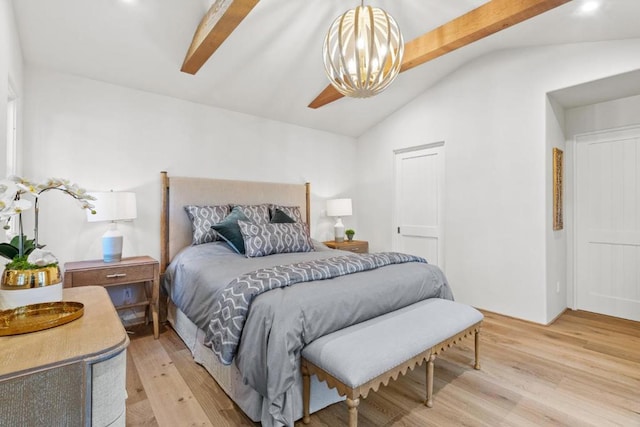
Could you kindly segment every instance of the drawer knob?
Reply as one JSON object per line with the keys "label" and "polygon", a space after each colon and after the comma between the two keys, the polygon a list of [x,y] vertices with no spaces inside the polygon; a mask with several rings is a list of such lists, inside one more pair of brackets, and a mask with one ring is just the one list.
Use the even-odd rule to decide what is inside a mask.
{"label": "drawer knob", "polygon": [[126,277],[126,273],[116,273],[114,274],[110,274],[106,275],[106,278],[121,278]]}

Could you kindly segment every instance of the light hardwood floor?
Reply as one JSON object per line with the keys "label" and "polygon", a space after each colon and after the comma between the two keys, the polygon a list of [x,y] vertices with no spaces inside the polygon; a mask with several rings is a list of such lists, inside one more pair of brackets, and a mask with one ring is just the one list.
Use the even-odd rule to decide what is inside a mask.
{"label": "light hardwood floor", "polygon": [[[423,365],[363,400],[359,408],[359,426],[372,426],[640,426],[640,323],[577,311],[567,311],[550,326],[542,326],[486,312],[482,335],[480,372],[473,369],[473,339],[467,339],[455,348],[447,350],[436,362],[434,385],[434,408],[423,407],[425,374]],[[154,340],[151,327],[135,329],[128,352],[127,377],[127,426],[257,426],[242,413],[200,366],[195,364],[183,343],[169,327],[161,328],[160,340]],[[346,426],[347,408],[342,401],[312,415],[310,426]]]}

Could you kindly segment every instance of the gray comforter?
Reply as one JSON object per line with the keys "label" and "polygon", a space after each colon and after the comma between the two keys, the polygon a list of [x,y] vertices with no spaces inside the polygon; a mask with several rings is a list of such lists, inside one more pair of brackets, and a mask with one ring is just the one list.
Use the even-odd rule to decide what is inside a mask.
{"label": "gray comforter", "polygon": [[222,364],[229,365],[233,362],[242,334],[243,328],[253,300],[261,294],[278,288],[282,288],[305,282],[330,279],[350,274],[371,270],[393,264],[412,262],[426,262],[425,258],[399,253],[388,252],[384,253],[341,255],[329,258],[258,269],[252,272],[243,274],[231,281],[218,295],[215,302],[210,323],[206,333],[205,345],[210,346]]}
{"label": "gray comforter", "polygon": [[[259,296],[252,303],[243,331],[235,362],[245,381],[267,400],[261,421],[264,426],[293,426],[292,396],[294,383],[294,371],[299,369],[299,354],[304,345],[323,335],[403,307],[424,299],[436,297],[454,299],[443,274],[437,266],[421,263],[407,263],[386,266],[381,268],[326,280],[301,283],[290,287],[274,289]],[[165,275],[165,289],[177,306],[201,329],[207,329],[212,304],[218,292],[237,276],[262,268],[336,256],[338,252],[321,247],[315,252],[273,255],[266,257],[249,259],[234,253],[224,244],[212,243],[187,248],[172,261]]]}

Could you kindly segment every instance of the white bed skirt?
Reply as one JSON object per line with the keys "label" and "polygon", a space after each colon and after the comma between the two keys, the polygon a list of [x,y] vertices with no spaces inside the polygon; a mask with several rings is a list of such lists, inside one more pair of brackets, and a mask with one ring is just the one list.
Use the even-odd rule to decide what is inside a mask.
{"label": "white bed skirt", "polygon": [[[168,320],[174,329],[192,353],[195,362],[203,366],[211,375],[225,392],[242,410],[245,414],[255,422],[260,422],[263,407],[263,397],[249,386],[243,383],[241,375],[235,364],[229,366],[221,364],[213,352],[203,344],[205,332],[199,329],[170,301],[168,307]],[[325,383],[318,381],[316,377],[311,376],[311,390],[310,409],[312,413],[338,401],[344,400],[344,397],[339,396],[335,389],[329,389]],[[303,414],[302,401],[302,381],[300,371],[295,372],[296,388],[294,395],[294,412],[296,419],[301,419]]]}

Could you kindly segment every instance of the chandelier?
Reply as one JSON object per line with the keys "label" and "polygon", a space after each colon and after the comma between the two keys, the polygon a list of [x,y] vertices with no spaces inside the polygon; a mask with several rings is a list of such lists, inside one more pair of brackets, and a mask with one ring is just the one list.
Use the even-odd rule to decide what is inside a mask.
{"label": "chandelier", "polygon": [[325,71],[332,85],[343,95],[358,98],[365,98],[375,95],[385,89],[395,78],[400,70],[404,48],[403,38],[397,23],[390,15],[381,9],[369,6],[364,6],[362,1],[360,6],[346,12],[335,20],[329,29],[324,43],[323,52]]}

